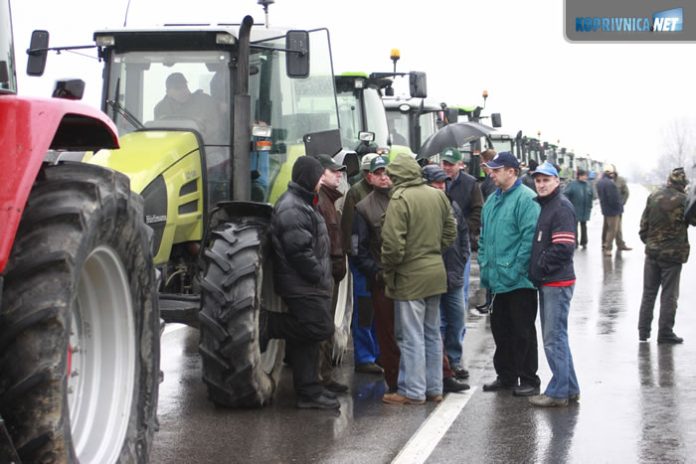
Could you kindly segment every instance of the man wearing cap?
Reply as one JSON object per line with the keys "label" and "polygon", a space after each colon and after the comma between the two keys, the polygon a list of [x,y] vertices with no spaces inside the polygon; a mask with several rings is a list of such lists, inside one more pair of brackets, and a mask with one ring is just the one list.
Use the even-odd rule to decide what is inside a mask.
{"label": "man wearing cap", "polygon": [[[473,251],[477,251],[481,222],[481,212],[483,200],[479,184],[473,176],[463,171],[463,160],[461,152],[454,147],[443,149],[440,155],[442,169],[450,179],[446,191],[450,199],[458,204],[462,211],[463,215],[466,219],[469,230],[470,246]],[[468,308],[468,300],[470,269],[471,265],[468,259],[464,271],[464,283],[462,288],[465,308]],[[458,378],[464,379],[468,377],[468,371],[458,363],[462,360],[453,360],[453,366]]]}
{"label": "man wearing cap", "polygon": [[456,238],[456,224],[449,201],[444,193],[425,185],[417,161],[408,155],[399,155],[387,166],[387,172],[394,185],[382,228],[382,251],[381,260],[387,296],[393,299],[395,304],[395,332],[401,355],[397,392],[384,394],[383,401],[390,404],[423,404],[426,399],[437,402],[442,400],[442,346],[439,311],[440,295],[446,291],[446,273],[441,254]]}
{"label": "man wearing cap", "polygon": [[486,165],[491,169],[490,175],[498,188],[485,203],[482,216],[482,228],[478,254],[481,276],[481,285],[491,291],[493,300],[490,319],[491,329],[496,346],[493,360],[497,379],[483,386],[484,391],[512,390],[515,396],[531,396],[539,393],[537,340],[535,325],[537,310],[537,294],[535,286],[529,279],[528,274],[533,238],[540,209],[535,193],[519,180],[519,162],[511,152],[502,152]]}
{"label": "man wearing cap", "polygon": [[601,211],[604,218],[602,233],[602,241],[603,255],[608,257],[612,256],[612,252],[613,244],[616,238],[620,218],[623,212],[623,205],[619,190],[613,180],[615,176],[615,167],[611,164],[606,164],[603,175],[596,184],[596,189],[600,204]]}
{"label": "man wearing cap", "polygon": [[386,174],[386,168],[389,163],[387,157],[379,156],[371,160],[366,180],[373,189],[366,197],[357,203],[353,222],[351,259],[358,271],[365,276],[371,296],[371,303],[374,314],[376,336],[379,344],[379,364],[384,370],[385,383],[390,391],[396,391],[399,368],[399,352],[394,333],[394,312],[393,301],[386,296],[381,261],[381,234],[383,217],[388,205],[391,181]]}
{"label": "man wearing cap", "polygon": [[355,206],[373,190],[367,179],[370,169],[371,161],[380,156],[374,152],[362,156],[360,167],[363,179],[352,185],[346,195],[341,220],[341,227],[344,244],[344,250],[348,252],[350,269],[353,277],[353,314],[351,328],[354,347],[355,372],[379,375],[383,375],[383,369],[375,363],[379,355],[379,347],[374,329],[371,297],[365,275],[359,271],[352,261],[351,255],[352,251],[351,241],[352,227],[355,211]]}
{"label": "man wearing cap", "polygon": [[[326,154],[321,154],[316,157],[324,169],[320,182],[317,208],[325,221],[330,241],[330,254],[333,282],[331,309],[332,316],[334,315],[339,284],[346,274],[346,256],[343,246],[340,224],[340,214],[336,209],[335,204],[343,195],[338,189],[346,167],[335,162],[332,157]],[[342,393],[348,391],[348,386],[335,381],[333,373],[333,339],[331,338],[322,342],[320,346],[319,370],[322,383],[326,389],[338,393]]]}
{"label": "man wearing cap", "polygon": [[297,408],[337,409],[341,406],[334,394],[324,389],[318,380],[319,344],[333,335],[334,323],[330,313],[332,282],[330,256],[330,241],[324,219],[314,206],[324,169],[316,158],[301,155],[293,166],[291,181],[288,188],[275,205],[271,222],[271,235],[274,254],[274,276],[275,290],[287,305],[288,312],[261,311],[260,324],[261,347],[267,343],[267,339],[279,338],[286,340],[286,350],[293,372],[293,383],[297,396]]}
{"label": "man wearing cap", "polygon": [[573,256],[576,244],[576,222],[575,209],[568,199],[560,193],[560,181],[557,169],[547,160],[532,173],[534,178],[538,195],[536,201],[542,206],[534,235],[529,271],[529,277],[538,289],[541,326],[545,353],[552,375],[544,393],[530,397],[529,402],[533,405],[543,407],[567,406],[569,401],[577,401],[579,397],[579,388],[568,340],[568,316],[575,283]]}
{"label": "man wearing cap", "polygon": [[[470,252],[468,226],[459,206],[456,202],[450,201],[457,225],[457,236],[453,244],[448,247],[443,253],[443,259],[447,276],[447,291],[440,296],[441,329],[444,349],[443,364],[443,389],[444,393],[461,391],[471,388],[463,379],[457,379],[456,375],[450,366],[460,366],[463,358],[463,343],[466,330],[466,317],[462,291],[464,271]],[[440,166],[433,164],[422,167],[422,175],[427,184],[445,193],[447,176]]]}
{"label": "man wearing cap", "polygon": [[176,72],[169,75],[166,80],[166,95],[154,108],[155,119],[190,119],[196,122],[206,143],[220,143],[219,139],[222,125],[218,108],[213,98],[199,89],[192,93],[189,89],[186,79],[182,73]]}
{"label": "man wearing cap", "polygon": [[687,199],[685,190],[688,183],[683,168],[676,168],[671,171],[665,186],[650,194],[641,218],[639,235],[645,247],[643,294],[640,308],[638,328],[640,341],[647,341],[650,337],[654,303],[661,287],[660,314],[658,324],[658,333],[657,342],[661,344],[677,344],[683,342],[683,338],[676,335],[673,330],[679,294],[680,275],[683,263],[687,262],[690,250],[687,231],[688,224],[696,225],[696,220],[692,217],[687,221],[684,216]]}

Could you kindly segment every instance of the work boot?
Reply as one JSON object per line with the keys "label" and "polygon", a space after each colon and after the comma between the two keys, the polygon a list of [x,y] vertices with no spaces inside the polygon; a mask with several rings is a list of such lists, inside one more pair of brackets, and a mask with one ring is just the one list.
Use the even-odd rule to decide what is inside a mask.
{"label": "work boot", "polygon": [[603,252],[603,256],[607,257],[611,257],[612,255],[612,251],[610,250],[606,250],[606,248]]}
{"label": "work boot", "polygon": [[471,387],[468,384],[454,377],[447,377],[443,379],[443,391],[446,393],[460,392],[461,391],[467,390]]}
{"label": "work boot", "polygon": [[522,384],[513,388],[513,396],[522,397],[530,397],[535,395],[539,395],[540,390],[538,386],[534,386],[526,384]]}
{"label": "work boot", "polygon": [[537,395],[529,397],[529,403],[535,406],[542,407],[563,407],[568,405],[568,399],[554,398],[548,396],[544,394]]}
{"label": "work boot", "polygon": [[492,382],[483,385],[483,391],[488,392],[498,391],[503,390],[509,390],[516,386],[515,385],[503,383],[500,379],[497,379]]}
{"label": "work boot", "polygon": [[327,396],[322,393],[316,396],[312,397],[299,397],[296,404],[297,408],[302,409],[340,409],[340,402],[335,398],[331,398]]}
{"label": "work boot", "polygon": [[632,249],[632,248],[625,245],[618,247],[619,252],[620,251],[631,251]]}
{"label": "work boot", "polygon": [[439,403],[443,401],[443,395],[429,395],[427,396],[426,397],[426,401],[430,402]]}
{"label": "work boot", "polygon": [[425,400],[412,399],[402,395],[398,393],[388,393],[383,396],[382,401],[387,404],[404,405],[415,405],[424,404]]}
{"label": "work boot", "polygon": [[657,343],[660,344],[679,344],[683,343],[684,339],[681,337],[679,337],[675,334],[674,333],[664,336],[658,336]]}
{"label": "work boot", "polygon": [[647,332],[640,332],[639,330],[639,340],[640,342],[644,342],[648,340],[650,338],[650,334]]}
{"label": "work boot", "polygon": [[461,367],[453,369],[456,378],[461,380],[468,379],[469,377],[469,371],[464,368]]}
{"label": "work boot", "polygon": [[334,380],[331,380],[323,384],[323,387],[327,390],[331,392],[338,393],[345,393],[348,391],[349,387],[346,385],[338,382]]}
{"label": "work boot", "polygon": [[384,369],[375,363],[362,363],[356,365],[354,371],[360,373],[370,374],[377,375],[384,375]]}

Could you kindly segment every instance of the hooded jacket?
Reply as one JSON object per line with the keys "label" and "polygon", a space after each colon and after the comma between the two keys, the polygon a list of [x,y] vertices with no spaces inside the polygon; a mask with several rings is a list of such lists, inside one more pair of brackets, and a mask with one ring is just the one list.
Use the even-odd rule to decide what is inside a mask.
{"label": "hooded jacket", "polygon": [[590,218],[594,194],[591,186],[587,181],[575,180],[568,184],[563,193],[572,204],[575,210],[577,221],[584,222],[589,221]]}
{"label": "hooded jacket", "polygon": [[687,204],[687,195],[683,192],[683,188],[667,184],[649,195],[646,205],[641,217],[639,236],[645,245],[645,254],[654,259],[674,263],[687,263],[690,251],[687,229],[689,224],[683,215]]}
{"label": "hooded jacket", "polygon": [[274,255],[274,279],[276,292],[282,297],[290,298],[310,295],[331,297],[332,280],[330,257],[330,243],[325,221],[315,206],[317,198],[313,190],[323,173],[323,169],[317,160],[303,156],[296,161],[292,174],[292,180],[288,185],[288,189],[276,203],[271,221],[271,232]]}
{"label": "hooded jacket", "polygon": [[498,189],[489,197],[484,206],[482,217],[482,230],[479,246],[478,259],[480,266],[481,285],[494,293],[506,293],[514,290],[526,288],[531,289],[535,287],[529,279],[528,273],[533,238],[541,206],[534,200],[536,194],[518,179],[513,186],[506,191]]}
{"label": "hooded jacket", "polygon": [[449,200],[443,192],[425,185],[419,164],[408,155],[398,155],[387,168],[387,172],[393,182],[391,199],[387,208],[382,229],[382,248],[381,257],[387,297],[399,300],[414,300],[445,293],[447,289],[446,274],[441,252],[454,242],[457,233],[456,226]]}

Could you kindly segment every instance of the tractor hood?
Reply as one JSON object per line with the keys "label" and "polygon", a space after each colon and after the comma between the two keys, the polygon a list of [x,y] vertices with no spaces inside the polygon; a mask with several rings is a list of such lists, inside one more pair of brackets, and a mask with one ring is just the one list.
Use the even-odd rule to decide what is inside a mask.
{"label": "tractor hood", "polygon": [[183,158],[199,150],[199,143],[194,133],[188,131],[156,130],[147,130],[128,133],[121,138],[121,148],[117,150],[100,150],[87,162],[110,168],[125,174],[131,179],[131,190],[140,194],[153,180]]}

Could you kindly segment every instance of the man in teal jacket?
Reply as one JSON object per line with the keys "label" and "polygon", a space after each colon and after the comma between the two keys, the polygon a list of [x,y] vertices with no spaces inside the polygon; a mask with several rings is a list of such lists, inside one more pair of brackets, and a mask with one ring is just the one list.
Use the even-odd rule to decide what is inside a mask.
{"label": "man in teal jacket", "polygon": [[539,394],[540,379],[537,374],[538,363],[537,342],[535,323],[537,312],[537,292],[528,275],[534,233],[541,208],[534,199],[536,194],[519,180],[519,161],[509,152],[502,152],[486,165],[491,169],[490,175],[497,187],[496,191],[488,197],[483,209],[478,259],[480,265],[481,285],[493,293],[493,301],[490,319],[492,333],[496,346],[493,362],[497,375],[496,380],[483,386],[483,391],[495,391],[512,388],[514,396],[530,396]]}
{"label": "man in teal jacket", "polygon": [[387,296],[395,301],[395,334],[401,355],[400,360],[397,392],[384,395],[383,402],[391,404],[422,404],[426,399],[437,402],[442,400],[443,385],[442,378],[442,347],[439,309],[440,295],[447,291],[447,278],[441,252],[453,243],[457,235],[456,224],[449,201],[444,192],[425,185],[419,164],[408,155],[399,155],[387,166],[387,172],[393,183],[391,199],[386,210],[381,234],[382,240],[381,259]]}

